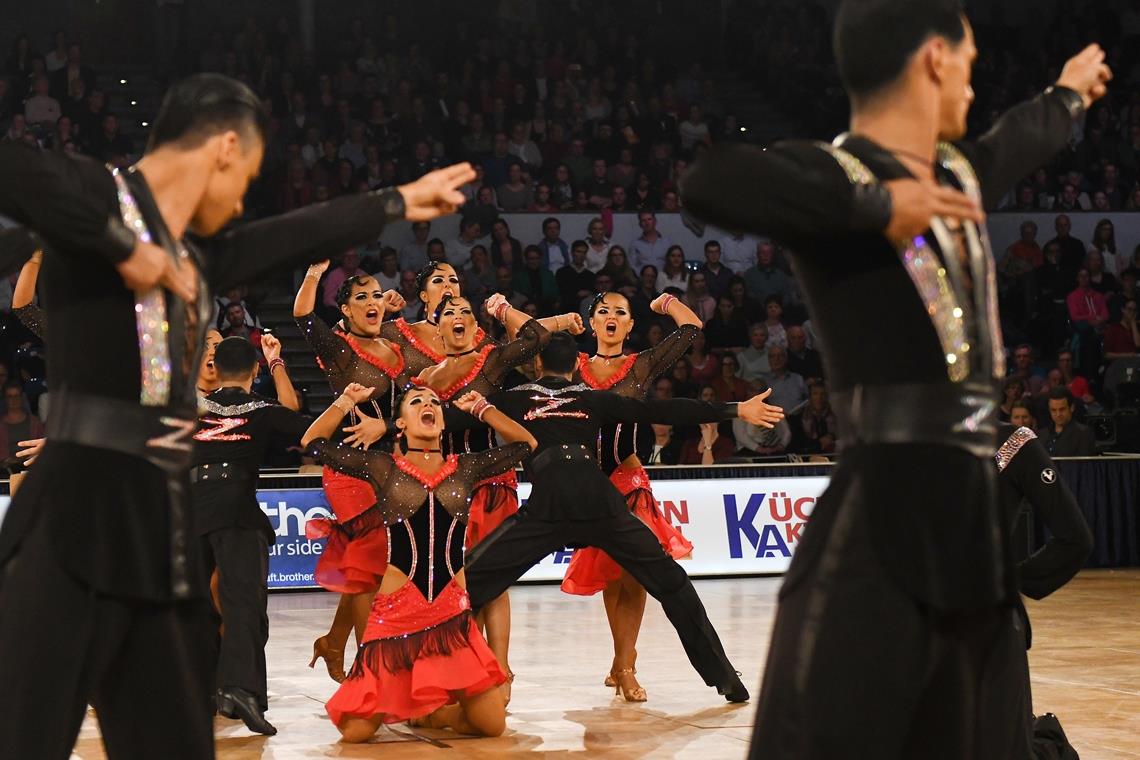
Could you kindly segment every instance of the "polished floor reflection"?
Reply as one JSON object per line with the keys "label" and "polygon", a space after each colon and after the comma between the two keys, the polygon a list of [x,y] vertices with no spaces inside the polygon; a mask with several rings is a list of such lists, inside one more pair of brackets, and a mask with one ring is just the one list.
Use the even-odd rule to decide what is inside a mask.
{"label": "polished floor reflection", "polygon": [[[370,745],[350,746],[337,743],[337,732],[324,716],[323,702],[336,687],[323,671],[306,668],[312,640],[328,626],[336,598],[324,593],[278,594],[270,598],[271,638],[268,649],[270,702],[268,717],[280,730],[271,740],[249,733],[239,722],[217,719],[218,757],[227,760],[325,758],[500,758],[524,752],[537,757],[743,759],[754,714],[755,704],[732,706],[702,684],[689,665],[661,610],[650,601],[639,645],[639,679],[649,694],[648,703],[629,705],[601,685],[612,654],[600,598],[570,597],[553,586],[528,586],[512,590],[514,634],[511,660],[517,676],[506,735],[497,739],[468,739],[446,732],[412,731],[404,725],[381,731]],[[1140,757],[1140,571],[1087,571],[1050,599],[1030,605],[1035,637],[1031,658],[1036,709],[1057,713],[1083,760],[1123,760]],[[759,683],[779,579],[699,580],[698,588],[731,656],[751,688]],[[86,721],[75,757],[91,760],[104,757],[94,720]],[[162,758],[161,747],[155,747],[152,757]]]}

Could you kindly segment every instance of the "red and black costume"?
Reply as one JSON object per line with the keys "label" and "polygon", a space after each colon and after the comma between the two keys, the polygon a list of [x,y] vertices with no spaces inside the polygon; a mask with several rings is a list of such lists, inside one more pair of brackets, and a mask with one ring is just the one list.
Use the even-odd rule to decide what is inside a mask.
{"label": "red and black costume", "polygon": [[[397,378],[397,387],[402,390],[410,384],[412,379],[428,368],[444,361],[446,357],[437,351],[431,344],[420,339],[417,335],[413,326],[401,317],[391,321],[384,322],[381,328],[381,337],[392,343],[400,346],[405,363],[404,369]],[[481,328],[477,328],[475,343],[475,347],[480,349],[489,344],[494,344],[494,340]]]}
{"label": "red and black costume", "polygon": [[[667,520],[654,499],[648,474],[640,462],[636,468],[621,466],[633,454],[647,458],[652,449],[654,439],[650,425],[620,424],[605,427],[598,435],[597,456],[601,467],[624,497],[632,513],[648,526],[660,541],[665,552],[676,560],[689,555],[694,547],[683,534]],[[625,356],[621,368],[603,382],[592,373],[588,354],[579,354],[578,377],[592,389],[610,391],[624,397],[645,400],[655,380],[669,370],[677,360],[687,352],[701,328],[684,324],[651,349]],[[621,567],[597,547],[584,547],[574,553],[561,586],[564,592],[581,595],[594,595],[621,576]]]}
{"label": "red and black costume", "polygon": [[[375,503],[375,494],[367,483],[325,466],[322,477],[325,494],[336,521],[314,520],[306,527],[309,538],[328,537],[327,543],[316,566],[314,577],[321,586],[333,592],[352,594],[375,590],[386,568],[387,546],[383,527],[365,514]],[[390,417],[397,386],[394,380],[405,371],[405,362],[399,344],[389,343],[397,359],[390,366],[366,351],[361,345],[362,339],[349,333],[334,331],[314,312],[296,318],[297,324],[327,377],[334,392],[339,393],[351,382],[375,388],[372,398],[354,408],[350,418],[355,424],[361,415],[379,418]]]}
{"label": "red and black costume", "polygon": [[428,714],[456,700],[457,695],[474,696],[507,680],[474,622],[468,594],[454,579],[464,564],[463,534],[472,490],[481,481],[510,470],[531,453],[527,443],[515,443],[481,452],[447,456],[443,468],[431,475],[423,474],[412,460],[400,454],[360,450],[320,438],[310,445],[309,453],[328,466],[369,483],[375,492],[376,504],[369,510],[386,530],[389,549],[388,563],[408,576],[409,581],[395,592],[375,596],[362,643],[348,677],[325,706],[330,718],[339,725],[345,718],[380,718],[389,724]]}
{"label": "red and black costume", "polygon": [[[550,334],[536,319],[531,319],[519,329],[516,339],[501,346],[486,341],[479,350],[475,363],[466,375],[446,389],[435,389],[441,400],[447,402],[469,391],[477,391],[485,397],[501,390],[504,379],[513,368],[530,360],[540,352],[549,341]],[[465,544],[469,548],[474,546],[519,508],[517,474],[511,469],[477,484],[473,493],[468,518]],[[472,427],[456,432],[445,432],[443,443],[444,453],[467,453],[487,450],[495,445],[495,433],[487,424],[479,423]],[[412,380],[414,385],[425,386],[424,382],[417,377]]]}

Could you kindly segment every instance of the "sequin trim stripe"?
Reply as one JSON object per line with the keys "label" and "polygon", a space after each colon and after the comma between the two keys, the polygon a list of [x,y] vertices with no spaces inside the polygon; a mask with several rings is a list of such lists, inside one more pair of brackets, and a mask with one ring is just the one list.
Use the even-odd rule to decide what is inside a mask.
{"label": "sequin trim stripe", "polygon": [[442,468],[432,475],[427,475],[404,457],[398,454],[393,454],[393,461],[401,471],[417,480],[427,489],[435,489],[444,480],[457,470],[458,457],[453,453],[448,455]]}
{"label": "sequin trim stripe", "polygon": [[[414,577],[418,563],[418,551],[414,532],[406,518],[403,522],[408,534],[411,551],[411,565],[406,576],[410,579]],[[389,540],[389,547],[392,545]],[[389,550],[389,558],[390,556],[390,548]],[[431,593],[429,587],[429,594]]]}
{"label": "sequin trim stripe", "polygon": [[584,383],[580,383],[557,389],[548,388],[537,383],[528,383],[509,389],[512,391],[534,391],[544,393],[550,396],[558,396],[570,392],[584,392],[590,390],[589,386]]}
{"label": "sequin trim stripe", "polygon": [[621,459],[619,453],[619,443],[622,427],[622,423],[617,423],[615,430],[613,441],[613,458],[615,463],[620,463]]}
{"label": "sequin trim stripe", "polygon": [[[136,294],[135,310],[140,362],[140,403],[145,406],[164,406],[169,402],[171,383],[171,363],[167,339],[169,328],[166,312],[165,293],[162,287],[155,287],[141,294]],[[137,204],[118,169],[111,169],[117,190],[121,214],[126,225],[144,242],[152,242],[152,238]]]}
{"label": "sequin trim stripe", "polygon": [[995,457],[999,472],[1003,471],[1017,454],[1028,442],[1037,437],[1033,431],[1025,427],[1020,427],[1012,433],[1009,437],[997,450]]}
{"label": "sequin trim stripe", "polygon": [[228,417],[240,416],[261,408],[272,406],[269,402],[257,400],[238,405],[233,405],[223,406],[209,399],[205,399],[201,402],[200,407],[211,413],[221,416]]}
{"label": "sequin trim stripe", "polygon": [[852,184],[866,185],[874,183],[877,179],[871,170],[859,159],[849,152],[836,145],[823,142],[815,142],[818,147],[832,156],[843,170]]}
{"label": "sequin trim stripe", "polygon": [[934,327],[943,351],[949,377],[952,382],[962,382],[969,376],[969,363],[961,353],[964,346],[968,350],[962,311],[953,294],[946,272],[937,256],[922,236],[916,236],[899,254],[905,270],[915,286]]}
{"label": "sequin trim stripe", "polygon": [[451,546],[455,527],[458,521],[453,516],[448,530],[445,543],[445,563],[449,574],[453,579],[456,574],[451,561]]}
{"label": "sequin trim stripe", "polygon": [[[966,223],[965,228],[970,243],[981,251],[985,269],[985,307],[992,353],[992,375],[999,379],[1005,376],[1005,358],[998,302],[995,260],[985,225]],[[937,160],[959,180],[967,194],[981,205],[982,199],[980,183],[970,161],[951,143],[939,142],[937,149]]]}
{"label": "sequin trim stripe", "polygon": [[436,520],[434,506],[434,491],[429,491],[428,498],[429,519],[428,566],[428,603],[432,602],[434,597],[434,564]]}
{"label": "sequin trim stripe", "polygon": [[390,525],[385,524],[386,542],[386,565],[390,565],[391,563],[392,546],[391,531]]}

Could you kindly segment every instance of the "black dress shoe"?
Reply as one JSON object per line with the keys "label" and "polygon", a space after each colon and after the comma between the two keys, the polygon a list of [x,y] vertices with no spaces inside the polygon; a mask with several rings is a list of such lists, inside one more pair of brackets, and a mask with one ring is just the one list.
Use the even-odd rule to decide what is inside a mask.
{"label": "black dress shoe", "polygon": [[249,692],[239,687],[218,688],[217,695],[218,712],[228,718],[237,718],[243,721],[247,728],[253,732],[268,736],[277,735],[277,729],[266,720],[255,696]]}
{"label": "black dress shoe", "polygon": [[723,686],[718,687],[718,693],[724,696],[727,702],[734,703],[743,703],[749,701],[750,695],[747,689],[739,678],[740,672],[734,674],[731,682]]}

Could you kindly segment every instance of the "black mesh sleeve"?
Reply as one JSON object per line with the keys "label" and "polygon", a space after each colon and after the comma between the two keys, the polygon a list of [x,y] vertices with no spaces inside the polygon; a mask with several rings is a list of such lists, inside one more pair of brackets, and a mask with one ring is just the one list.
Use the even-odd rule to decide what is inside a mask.
{"label": "black mesh sleeve", "polygon": [[516,442],[484,451],[459,455],[459,468],[475,482],[508,472],[531,454],[531,447],[525,442]]}
{"label": "black mesh sleeve", "polygon": [[337,471],[358,479],[370,481],[374,487],[384,483],[394,466],[391,456],[384,452],[373,450],[366,451],[322,438],[318,438],[310,443],[306,450],[307,455]]}
{"label": "black mesh sleeve", "polygon": [[683,325],[664,338],[657,346],[639,353],[632,370],[639,385],[645,387],[670,369],[680,357],[686,353],[700,331],[696,325]]}
{"label": "black mesh sleeve", "polygon": [[482,372],[493,385],[500,386],[507,373],[513,368],[528,361],[541,352],[550,341],[550,332],[535,319],[531,319],[520,328],[515,339],[492,350],[488,356]]}
{"label": "black mesh sleeve", "polygon": [[304,338],[322,365],[327,374],[335,370],[342,372],[347,369],[352,360],[351,350],[343,338],[334,333],[324,321],[313,312],[295,318],[296,323],[301,331]]}
{"label": "black mesh sleeve", "polygon": [[12,311],[24,326],[41,340],[45,340],[45,327],[46,323],[44,311],[37,305],[33,304],[29,304],[25,306],[12,309]]}

